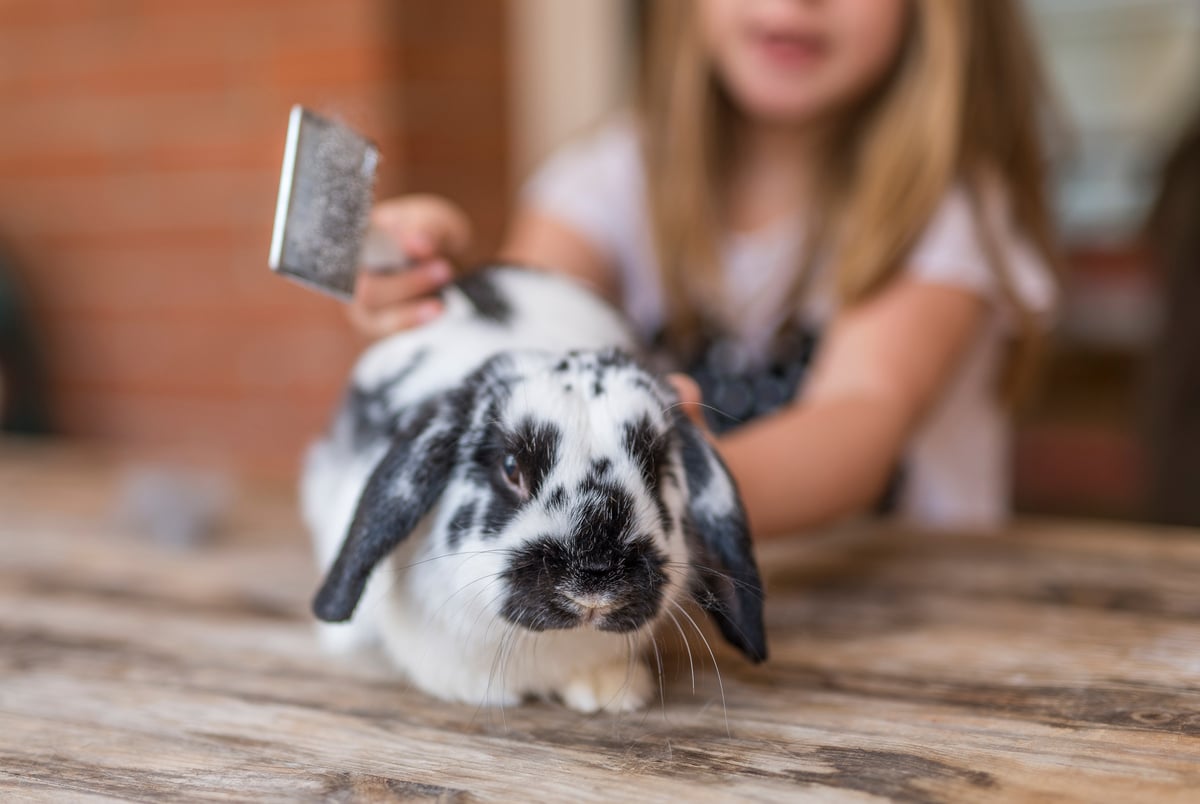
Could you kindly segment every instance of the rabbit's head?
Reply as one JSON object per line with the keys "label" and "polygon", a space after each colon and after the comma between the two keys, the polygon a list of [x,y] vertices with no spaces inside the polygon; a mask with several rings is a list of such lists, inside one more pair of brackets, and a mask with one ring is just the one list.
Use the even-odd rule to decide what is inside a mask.
{"label": "rabbit's head", "polygon": [[[344,621],[352,615],[371,570],[430,515],[429,553],[441,556],[460,554],[485,563],[504,588],[490,598],[494,614],[533,631],[587,627],[619,633],[650,627],[689,590],[715,619],[725,637],[754,662],[766,658],[761,584],[752,553],[744,513],[731,477],[710,444],[680,409],[674,390],[621,351],[552,354],[516,351],[492,358],[454,390],[405,411],[395,422],[390,447],[366,485],[345,541],[314,602],[314,612],[325,621]],[[457,581],[430,572],[434,585],[451,586]]]}

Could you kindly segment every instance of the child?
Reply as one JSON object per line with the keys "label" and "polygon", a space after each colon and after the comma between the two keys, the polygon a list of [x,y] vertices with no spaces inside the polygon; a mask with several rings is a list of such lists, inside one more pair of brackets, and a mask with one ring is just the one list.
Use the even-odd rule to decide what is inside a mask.
{"label": "child", "polygon": [[[995,527],[1007,514],[1008,427],[1001,375],[1028,362],[1028,347],[1006,357],[1006,344],[1032,345],[1055,294],[1036,120],[1038,79],[1035,57],[1014,0],[662,0],[652,5],[647,67],[639,110],[554,156],[527,184],[511,227],[504,258],[575,275],[621,306],[647,338],[671,353],[702,387],[722,454],[740,484],[756,539],[785,534],[874,506],[884,492],[901,514],[921,525],[962,528]],[[469,224],[452,203],[432,197],[406,197],[380,205],[375,216],[422,265],[404,276],[363,276],[352,315],[361,330],[379,336],[429,319],[441,309],[432,293],[452,275],[448,262],[469,243]],[[695,385],[682,383],[684,397],[698,397]]]}

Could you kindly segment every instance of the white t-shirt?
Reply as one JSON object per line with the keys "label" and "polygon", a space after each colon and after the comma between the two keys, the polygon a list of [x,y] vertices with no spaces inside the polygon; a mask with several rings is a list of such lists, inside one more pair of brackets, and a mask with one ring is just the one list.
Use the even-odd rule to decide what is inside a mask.
{"label": "white t-shirt", "polygon": [[[1003,524],[1009,511],[1010,425],[996,388],[1006,337],[1012,333],[1014,317],[980,245],[965,190],[955,186],[943,200],[908,258],[907,276],[921,281],[964,288],[989,302],[990,314],[956,373],[905,449],[898,513],[925,527],[987,529]],[[524,188],[523,201],[569,225],[612,261],[618,272],[625,312],[647,339],[664,324],[664,296],[651,238],[640,149],[635,126],[627,118],[559,151],[540,168]],[[801,224],[786,223],[751,233],[726,235],[721,245],[726,281],[726,300],[741,331],[734,334],[739,347],[751,353],[762,348],[789,311],[777,308],[801,254],[803,235]],[[1011,285],[1027,310],[1048,316],[1057,296],[1052,273],[1014,226],[1001,204],[988,209],[1005,257]],[[819,331],[837,309],[829,267],[821,265],[809,289],[799,319]]]}

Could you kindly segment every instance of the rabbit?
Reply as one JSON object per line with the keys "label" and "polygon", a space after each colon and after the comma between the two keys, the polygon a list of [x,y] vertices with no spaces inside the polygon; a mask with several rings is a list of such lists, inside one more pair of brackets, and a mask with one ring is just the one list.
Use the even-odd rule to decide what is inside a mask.
{"label": "rabbit", "polygon": [[327,434],[310,449],[302,478],[302,507],[324,578],[313,603],[325,648],[342,652],[377,643],[415,686],[434,697],[478,705],[512,705],[529,698],[555,699],[580,712],[636,710],[648,703],[656,685],[641,650],[661,621],[687,613],[678,607],[689,594],[713,617],[723,637],[756,664],[766,658],[762,587],[736,485],[706,437],[679,408],[676,392],[635,358],[638,344],[620,314],[571,278],[520,268],[496,265],[458,280],[444,290],[445,313],[429,325],[390,336],[370,347],[355,366],[348,393]]}

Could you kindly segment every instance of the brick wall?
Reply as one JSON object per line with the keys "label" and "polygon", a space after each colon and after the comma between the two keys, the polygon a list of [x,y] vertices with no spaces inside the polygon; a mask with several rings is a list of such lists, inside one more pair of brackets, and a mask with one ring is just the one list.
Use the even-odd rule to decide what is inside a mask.
{"label": "brick wall", "polygon": [[373,136],[384,152],[380,191],[419,190],[449,193],[478,220],[481,254],[496,244],[507,196],[506,6],[498,0],[179,0],[5,0],[0,15],[0,245],[16,257],[48,353],[54,417],[61,432],[140,448],[211,456],[248,472],[291,474],[303,443],[324,421],[358,347],[338,305],[268,273],[266,262],[287,110],[295,101],[338,115]]}

